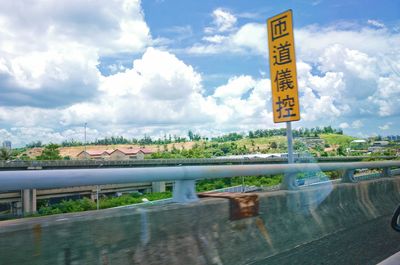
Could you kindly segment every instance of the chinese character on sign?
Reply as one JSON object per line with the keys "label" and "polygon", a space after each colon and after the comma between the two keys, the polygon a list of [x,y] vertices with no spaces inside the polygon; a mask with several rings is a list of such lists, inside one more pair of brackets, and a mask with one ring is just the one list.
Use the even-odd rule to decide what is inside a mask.
{"label": "chinese character on sign", "polygon": [[286,15],[284,16],[271,21],[272,37],[272,41],[274,41],[279,38],[286,36],[290,33],[287,31],[286,20],[285,20],[287,16]]}
{"label": "chinese character on sign", "polygon": [[296,116],[296,114],[292,112],[295,105],[294,97],[289,97],[289,95],[287,95],[286,98],[281,99],[280,95],[278,98],[278,100],[276,103],[277,107],[277,111],[279,116],[278,118],[284,118]]}
{"label": "chinese character on sign", "polygon": [[[274,53],[276,54],[273,56],[274,60],[274,65],[282,65],[287,64],[292,62],[290,54],[290,48],[291,44],[286,41],[284,44],[280,43],[278,47],[274,46],[273,54]],[[276,52],[277,52],[275,49],[279,50],[277,55]]]}
{"label": "chinese character on sign", "polygon": [[282,91],[283,91],[294,88],[294,84],[291,70],[287,68],[276,72],[275,82],[277,85],[277,92]]}
{"label": "chinese character on sign", "polygon": [[300,120],[300,112],[298,94],[298,89],[296,65],[295,47],[293,29],[293,21],[292,10],[288,10],[267,19],[269,56],[270,74],[272,93],[273,118],[275,123],[296,121]]}

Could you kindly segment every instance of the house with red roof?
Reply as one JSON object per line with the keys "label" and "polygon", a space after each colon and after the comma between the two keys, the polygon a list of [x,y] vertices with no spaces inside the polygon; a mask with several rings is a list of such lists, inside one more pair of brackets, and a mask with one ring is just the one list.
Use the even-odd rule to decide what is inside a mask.
{"label": "house with red roof", "polygon": [[147,154],[151,154],[152,152],[151,150],[144,148],[119,148],[115,150],[110,154],[110,160],[118,160],[137,159],[144,159],[144,156]]}
{"label": "house with red roof", "polygon": [[88,150],[80,152],[77,156],[77,159],[108,160],[119,160],[140,159],[144,159],[145,154],[149,154],[153,153],[150,149],[142,148],[134,148],[130,147],[128,148],[120,148],[113,150]]}

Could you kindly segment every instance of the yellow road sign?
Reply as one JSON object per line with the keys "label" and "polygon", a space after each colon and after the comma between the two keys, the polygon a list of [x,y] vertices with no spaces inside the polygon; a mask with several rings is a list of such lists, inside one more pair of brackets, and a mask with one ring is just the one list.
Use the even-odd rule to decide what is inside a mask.
{"label": "yellow road sign", "polygon": [[269,53],[270,74],[272,93],[273,112],[274,122],[276,123],[300,120],[300,115],[298,93],[297,75],[296,66],[292,19],[292,9],[267,19]]}

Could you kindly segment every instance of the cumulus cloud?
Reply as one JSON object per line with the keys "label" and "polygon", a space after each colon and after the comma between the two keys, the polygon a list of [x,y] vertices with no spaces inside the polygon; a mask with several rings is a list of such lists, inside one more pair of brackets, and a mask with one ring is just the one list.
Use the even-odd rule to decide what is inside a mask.
{"label": "cumulus cloud", "polygon": [[80,1],[50,1],[38,3],[18,0],[4,2],[0,11],[0,87],[0,104],[12,106],[33,106],[50,108],[63,106],[86,100],[95,96],[101,74],[97,68],[101,56],[124,52],[141,52],[151,40],[149,29],[144,21],[139,1],[135,0],[95,1],[84,2]]}
{"label": "cumulus cloud", "polygon": [[351,125],[352,125],[352,128],[357,129],[359,129],[363,127],[364,125],[364,123],[360,120],[356,120],[354,121],[353,121]]}
{"label": "cumulus cloud", "polygon": [[270,81],[262,80],[255,80],[249,76],[239,76],[231,78],[227,84],[216,88],[215,92],[209,96],[204,95],[201,80],[201,75],[194,70],[191,66],[186,64],[171,53],[149,47],[140,59],[134,61],[131,68],[113,75],[103,77],[99,89],[103,95],[95,102],[76,104],[64,110],[62,120],[63,124],[70,126],[80,124],[87,120],[92,120],[102,124],[112,123],[119,124],[130,124],[138,126],[168,125],[209,124],[221,123],[226,124],[243,118],[248,119],[255,119],[261,115],[270,115],[265,110],[266,101],[269,97],[268,87]]}
{"label": "cumulus cloud", "polygon": [[[12,132],[8,130],[9,134],[17,134],[27,142],[31,139],[44,139],[44,142],[53,141],[58,141],[67,137],[74,138],[74,133],[80,136],[79,130],[86,121],[92,129],[91,137],[107,136],[115,134],[130,137],[142,135],[146,132],[156,135],[165,130],[172,131],[185,135],[188,129],[194,128],[200,132],[208,131],[208,134],[217,134],[227,130],[246,130],[267,126],[273,126],[270,108],[270,81],[266,79],[255,79],[250,76],[234,76],[224,85],[217,87],[212,95],[205,95],[203,91],[201,75],[194,70],[192,66],[188,65],[171,53],[153,48],[148,48],[141,58],[133,61],[132,66],[123,71],[100,78],[99,96],[90,101],[73,104],[65,108],[53,109],[43,109],[28,107],[17,107],[0,109],[0,124],[8,124],[22,116],[25,111],[31,113],[14,124],[21,129]],[[32,129],[30,135],[26,132],[28,128]],[[57,132],[57,127],[65,128]]]}
{"label": "cumulus cloud", "polygon": [[[400,101],[398,76],[400,75],[400,34],[394,32],[371,21],[375,28],[361,26],[348,28],[309,26],[295,30],[296,48],[298,63],[298,73],[300,93],[301,115],[304,121],[316,121],[320,119],[334,124],[338,118],[353,119],[366,116],[373,117],[379,116],[388,117],[400,114]],[[205,42],[196,44],[186,50],[188,53],[207,56],[224,53],[246,54],[267,57],[267,32],[264,24],[248,23],[231,32],[220,35],[214,39],[205,39]]]}
{"label": "cumulus cloud", "polygon": [[389,122],[381,126],[379,126],[377,127],[381,130],[387,130],[391,127],[392,123],[393,122]]}
{"label": "cumulus cloud", "polygon": [[237,18],[230,12],[229,11],[222,8],[216,8],[212,13],[213,20],[212,24],[214,24],[210,27],[206,27],[204,30],[206,34],[212,34],[218,32],[225,32],[233,30],[234,27],[237,21]]}
{"label": "cumulus cloud", "polygon": [[206,43],[197,43],[190,47],[185,49],[186,52],[190,54],[203,55],[209,55],[223,53],[235,53],[244,54],[250,52],[253,54],[260,54],[266,57],[267,53],[267,33],[266,28],[264,25],[256,23],[249,23],[244,25],[235,31],[224,35],[223,34],[219,34],[211,36],[205,36],[203,39]]}
{"label": "cumulus cloud", "polygon": [[[141,136],[145,133],[152,135],[161,135],[172,132],[184,136],[189,128],[210,136],[229,131],[245,131],[282,125],[272,124],[270,81],[263,73],[262,78],[249,75],[239,74],[226,78],[226,83],[204,89],[202,73],[170,52],[150,47],[163,39],[152,39],[138,0],[117,0],[81,3],[77,1],[64,1],[62,10],[60,2],[31,5],[32,9],[21,8],[22,0],[3,4],[0,14],[0,139],[9,138],[22,144],[36,140],[60,142],[61,140],[81,137],[83,123],[89,122],[88,139],[121,134],[126,137]],[[369,126],[368,122],[371,117],[398,117],[400,113],[400,34],[369,20],[370,25],[350,28],[310,26],[295,29],[298,80],[302,122],[312,125],[331,124],[340,128],[359,131]],[[267,33],[265,24],[255,23],[238,24],[240,17],[225,9],[219,8],[213,11],[212,20],[197,44],[184,50],[190,54],[213,56],[217,54],[230,54],[262,56],[267,59]],[[102,57],[116,55],[121,52],[137,55],[131,65],[113,62],[106,66],[110,72],[106,77],[97,69]],[[382,120],[381,130],[390,130],[391,124]],[[177,32],[192,32],[192,28],[175,28]]]}
{"label": "cumulus cloud", "polygon": [[380,22],[376,20],[371,19],[367,20],[367,23],[375,27],[380,28],[385,28],[385,25],[381,22]]}

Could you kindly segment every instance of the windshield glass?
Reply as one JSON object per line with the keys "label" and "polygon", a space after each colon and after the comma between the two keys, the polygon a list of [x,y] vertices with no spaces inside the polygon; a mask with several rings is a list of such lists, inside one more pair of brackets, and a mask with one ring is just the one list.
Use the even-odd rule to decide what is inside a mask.
{"label": "windshield glass", "polygon": [[[266,1],[178,1],[174,0],[42,1],[0,1],[0,264],[319,264],[378,264],[399,251],[400,158],[400,15],[400,1],[282,1],[274,3]],[[400,265],[400,259],[393,255],[392,259]]]}

